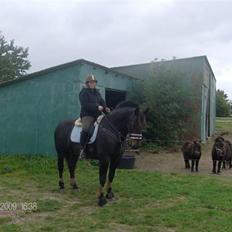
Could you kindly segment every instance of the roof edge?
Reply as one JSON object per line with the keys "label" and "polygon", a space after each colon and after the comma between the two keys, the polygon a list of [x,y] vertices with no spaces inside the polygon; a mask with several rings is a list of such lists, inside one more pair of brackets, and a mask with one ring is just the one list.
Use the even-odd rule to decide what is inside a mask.
{"label": "roof edge", "polygon": [[[216,82],[216,79],[214,73],[210,64],[206,55],[203,55],[199,56],[191,57],[176,59],[169,60],[159,61],[154,62],[156,63],[167,62],[178,61],[187,60],[194,59],[198,59],[200,58],[205,60],[209,68],[212,73],[215,80]],[[116,70],[118,68],[124,68],[137,66],[148,65],[152,63],[152,61],[150,62],[138,64],[134,64],[130,65],[122,66],[111,67],[111,69]]]}
{"label": "roof edge", "polygon": [[[206,58],[206,55],[202,55],[202,56],[189,57],[185,58],[175,59],[168,60],[158,61],[154,61],[156,63],[167,62],[178,61],[191,59]],[[153,61],[151,61],[149,62],[137,64],[126,65],[118,66],[111,67],[111,69],[117,68],[130,67],[134,66],[147,65],[152,63]]]}
{"label": "roof edge", "polygon": [[209,68],[212,73],[215,80],[216,82],[216,78],[213,71],[211,66],[208,60],[207,56],[204,56],[204,58]]}
{"label": "roof edge", "polygon": [[6,86],[9,85],[34,78],[54,71],[66,68],[71,66],[80,64],[84,63],[101,68],[109,72],[115,73],[116,75],[120,75],[128,77],[128,78],[137,80],[138,79],[134,77],[126,74],[121,73],[112,69],[96,63],[82,59],[79,59],[66,63],[58,65],[48,68],[38,71],[28,74],[20,78],[18,78],[2,82],[0,82],[0,87]]}

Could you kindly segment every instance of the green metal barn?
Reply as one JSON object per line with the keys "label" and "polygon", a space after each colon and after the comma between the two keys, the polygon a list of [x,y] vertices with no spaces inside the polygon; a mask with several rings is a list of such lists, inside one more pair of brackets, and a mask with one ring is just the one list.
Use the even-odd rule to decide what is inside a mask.
{"label": "green metal barn", "polygon": [[196,137],[200,139],[204,143],[214,132],[215,126],[216,108],[215,104],[216,100],[216,80],[214,74],[206,56],[199,56],[190,58],[170,60],[170,61],[155,62],[133,65],[117,67],[111,69],[140,79],[152,78],[154,70],[161,67],[163,70],[172,72],[179,76],[185,88],[189,89],[193,96],[194,108],[194,114],[189,125],[188,137]]}
{"label": "green metal barn", "polygon": [[[85,77],[91,73],[95,75],[98,81],[98,87],[108,106],[113,107],[119,102],[127,98],[127,96],[133,89],[134,82],[146,78],[151,78],[154,70],[159,67],[161,62],[154,62],[142,64],[110,68],[81,59],[75,61],[30,74],[21,79],[19,79],[0,84],[0,154],[55,154],[53,134],[55,127],[59,121],[78,117],[80,112],[80,107],[78,95],[84,84]],[[206,56],[190,58],[167,61],[162,62],[162,67],[176,73],[182,78],[184,86],[194,93],[193,98],[195,109],[195,113],[192,117],[188,132],[191,137],[199,137],[203,142],[214,133],[215,125],[215,111],[216,81],[213,72]]]}
{"label": "green metal barn", "polygon": [[0,154],[54,154],[54,131],[55,127],[59,121],[79,117],[80,110],[79,97],[79,93],[84,84],[85,77],[91,73],[95,75],[98,81],[98,87],[108,106],[113,107],[119,102],[126,99],[128,92],[131,88],[134,78],[126,74],[122,74],[103,66],[81,59],[34,73],[28,75],[21,79],[6,82],[0,84],[0,103],[1,107],[0,114]]}

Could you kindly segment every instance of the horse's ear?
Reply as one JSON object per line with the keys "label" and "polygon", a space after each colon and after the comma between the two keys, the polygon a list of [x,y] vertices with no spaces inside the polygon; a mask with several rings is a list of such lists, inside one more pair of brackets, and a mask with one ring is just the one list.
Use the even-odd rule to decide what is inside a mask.
{"label": "horse's ear", "polygon": [[216,142],[221,142],[225,141],[223,137],[221,136],[220,136],[216,138],[215,141]]}
{"label": "horse's ear", "polygon": [[147,108],[142,112],[146,115],[149,113],[149,108]]}

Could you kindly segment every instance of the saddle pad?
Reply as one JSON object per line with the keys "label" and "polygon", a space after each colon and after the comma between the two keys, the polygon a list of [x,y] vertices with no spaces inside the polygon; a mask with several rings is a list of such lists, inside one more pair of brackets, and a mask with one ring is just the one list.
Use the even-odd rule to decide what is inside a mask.
{"label": "saddle pad", "polygon": [[[80,134],[82,130],[82,127],[76,126],[74,126],[71,133],[71,141],[76,143],[80,143]],[[95,142],[99,126],[99,124],[96,124],[94,128],[94,130],[93,134],[89,140],[88,144],[91,144]]]}

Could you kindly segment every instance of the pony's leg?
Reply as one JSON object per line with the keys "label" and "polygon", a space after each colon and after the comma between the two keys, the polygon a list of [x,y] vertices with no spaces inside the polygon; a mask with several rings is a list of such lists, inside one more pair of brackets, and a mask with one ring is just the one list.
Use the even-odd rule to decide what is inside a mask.
{"label": "pony's leg", "polygon": [[185,162],[185,168],[188,169],[190,168],[190,165],[189,160],[186,159]]}
{"label": "pony's leg", "polygon": [[63,178],[64,162],[64,158],[63,154],[58,154],[58,158],[57,163],[59,174],[59,187],[60,189],[64,189],[64,182]]}
{"label": "pony's leg", "polygon": [[195,168],[196,172],[198,172],[199,160],[198,158],[196,161],[196,167]]}
{"label": "pony's leg", "polygon": [[112,184],[115,174],[116,169],[119,164],[121,157],[121,155],[116,155],[112,157],[117,157],[113,159],[111,159],[111,161],[108,175],[108,179],[106,188],[107,192],[106,197],[108,199],[112,199],[114,198],[114,194],[112,190]]}
{"label": "pony's leg", "polygon": [[224,160],[223,162],[222,169],[225,169],[226,167],[226,161]]}
{"label": "pony's leg", "polygon": [[213,169],[212,171],[215,175],[216,173],[216,167],[217,161],[215,160],[213,160]]}
{"label": "pony's leg", "polygon": [[107,203],[106,198],[105,199],[103,188],[104,190],[104,186],[106,182],[107,171],[109,166],[109,160],[106,158],[102,158],[104,159],[100,159],[99,166],[99,180],[100,184],[98,192],[98,205],[101,206],[105,205]]}
{"label": "pony's leg", "polygon": [[220,171],[222,162],[221,160],[218,161],[218,166],[217,173],[218,175],[221,171],[221,169]]}
{"label": "pony's leg", "polygon": [[70,175],[70,183],[73,189],[75,190],[79,190],[79,188],[77,184],[76,183],[75,174],[76,164],[78,159],[78,155],[77,155],[74,154],[70,155],[68,160],[68,164]]}
{"label": "pony's leg", "polygon": [[195,161],[193,158],[191,161],[191,172],[195,171],[194,170],[194,167]]}

